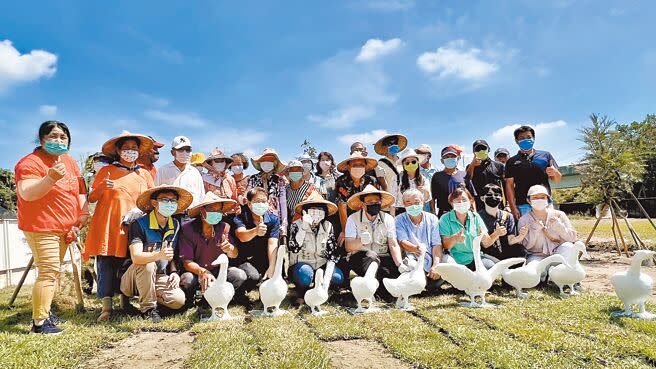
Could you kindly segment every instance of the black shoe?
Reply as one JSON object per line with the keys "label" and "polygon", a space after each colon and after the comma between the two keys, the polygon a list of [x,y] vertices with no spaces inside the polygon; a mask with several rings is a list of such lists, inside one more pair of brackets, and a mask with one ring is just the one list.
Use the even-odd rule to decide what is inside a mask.
{"label": "black shoe", "polygon": [[43,324],[44,325],[38,326],[36,326],[33,321],[31,332],[32,333],[47,334],[51,334],[55,335],[63,333],[63,330],[59,328],[53,323],[48,319],[46,319]]}
{"label": "black shoe", "polygon": [[57,325],[66,323],[67,321],[57,316],[51,312],[50,313],[48,319],[53,325]]}
{"label": "black shoe", "polygon": [[162,321],[162,319],[158,312],[156,308],[153,308],[141,314],[143,319],[152,321],[154,323],[158,323]]}

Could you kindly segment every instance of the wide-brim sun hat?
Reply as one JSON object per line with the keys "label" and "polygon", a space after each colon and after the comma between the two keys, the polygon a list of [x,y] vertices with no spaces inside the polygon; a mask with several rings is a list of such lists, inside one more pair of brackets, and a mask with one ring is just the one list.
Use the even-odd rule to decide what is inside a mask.
{"label": "wide-brim sun hat", "polygon": [[407,149],[402,152],[399,159],[396,164],[399,166],[401,166],[404,160],[408,158],[412,158],[413,157],[417,159],[419,165],[425,158],[425,155],[419,154],[413,149]]}
{"label": "wide-brim sun hat", "polygon": [[205,161],[205,154],[201,152],[195,152],[197,153],[192,153],[191,158],[191,164],[194,165],[202,165]]}
{"label": "wide-brim sun hat", "polygon": [[292,160],[288,162],[285,167],[281,173],[284,174],[288,174],[290,169],[293,168],[299,168],[304,169],[303,165],[300,160]]}
{"label": "wide-brim sun hat", "polygon": [[212,151],[209,155],[205,160],[205,162],[209,162],[215,159],[224,159],[226,162],[226,167],[230,165],[234,160],[228,155],[226,155],[224,151],[219,149],[220,148],[216,148],[212,150]]}
{"label": "wide-brim sun hat", "polygon": [[184,212],[191,204],[193,202],[193,198],[192,194],[188,191],[182,188],[176,186],[168,185],[160,185],[147,190],[140,195],[137,200],[136,204],[139,209],[145,213],[149,213],[154,208],[150,202],[152,194],[164,190],[170,190],[176,192],[178,196],[178,206],[175,214],[179,214]]}
{"label": "wide-brim sun hat", "polygon": [[404,135],[400,134],[387,134],[378,140],[374,145],[374,151],[378,154],[383,156],[387,153],[387,149],[382,145],[386,140],[392,137],[397,137],[398,141],[399,151],[404,150],[407,146],[408,140]]}
{"label": "wide-brim sun hat", "polygon": [[212,192],[207,192],[204,196],[203,200],[197,205],[189,209],[187,213],[189,217],[195,217],[199,214],[201,209],[206,206],[219,203],[223,205],[221,211],[223,213],[228,213],[232,210],[238,205],[235,200],[226,198],[222,198]]}
{"label": "wide-brim sun hat", "polygon": [[112,138],[105,142],[102,146],[102,152],[106,155],[113,156],[117,154],[116,142],[122,139],[129,138],[135,139],[139,141],[139,152],[141,156],[146,153],[152,149],[154,142],[150,137],[141,134],[131,133],[127,131],[123,131],[122,133]]}
{"label": "wide-brim sun hat", "polygon": [[302,214],[303,207],[307,205],[325,205],[328,210],[328,215],[332,215],[336,213],[338,209],[337,205],[330,201],[326,200],[319,194],[315,192],[307,199],[303,201],[296,205],[294,209],[297,214]]}
{"label": "wide-brim sun hat", "polygon": [[364,190],[353,195],[347,200],[347,204],[349,208],[356,211],[360,210],[363,206],[362,198],[367,195],[374,194],[381,196],[381,208],[386,208],[390,206],[396,202],[395,196],[388,192],[376,189],[373,185],[367,185]]}
{"label": "wide-brim sun hat", "polygon": [[275,173],[280,173],[285,169],[286,165],[285,163],[281,161],[279,156],[275,150],[271,148],[265,148],[261,155],[251,158],[251,162],[254,168],[258,171],[262,171],[260,164],[264,156],[271,155],[275,157],[275,162],[274,160],[275,165],[274,170]]}
{"label": "wide-brim sun hat", "polygon": [[356,151],[350,155],[350,157],[344,160],[338,164],[337,168],[340,172],[345,173],[348,169],[349,163],[354,160],[365,160],[366,171],[372,170],[377,166],[378,162],[376,159],[369,157],[362,156],[361,152]]}

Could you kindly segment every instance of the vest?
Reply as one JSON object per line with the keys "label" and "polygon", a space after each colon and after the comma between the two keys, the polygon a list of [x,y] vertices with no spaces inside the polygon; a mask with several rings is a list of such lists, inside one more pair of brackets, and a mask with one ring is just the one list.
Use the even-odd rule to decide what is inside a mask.
{"label": "vest", "polygon": [[362,234],[368,232],[371,236],[371,242],[367,244],[363,244],[363,248],[374,251],[380,256],[389,256],[387,231],[388,231],[385,223],[381,217],[388,214],[381,212],[375,220],[373,226],[364,213],[364,209],[354,213],[355,222],[357,231],[357,238],[362,241]]}
{"label": "vest", "polygon": [[[327,259],[324,257],[325,255],[326,246],[330,233],[333,232],[332,225],[329,221],[324,221],[318,228],[316,235],[312,232],[306,232],[301,249],[298,253],[290,253],[290,266],[300,262],[308,263],[315,270],[327,263]],[[298,220],[297,222],[302,222],[302,220]]]}

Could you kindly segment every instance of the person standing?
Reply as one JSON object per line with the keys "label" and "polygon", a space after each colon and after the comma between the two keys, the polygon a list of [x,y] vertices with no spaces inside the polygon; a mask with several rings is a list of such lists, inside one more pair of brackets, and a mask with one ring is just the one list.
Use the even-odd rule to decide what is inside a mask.
{"label": "person standing", "polygon": [[[432,164],[430,161],[432,157],[432,147],[426,144],[422,144],[414,151],[423,158],[420,164],[420,171],[424,176],[427,180],[430,188],[434,174],[438,171]],[[424,211],[429,212],[431,211],[431,200],[424,205]]]}
{"label": "person standing", "polygon": [[431,212],[438,215],[439,218],[444,214],[452,209],[450,202],[448,200],[450,193],[459,187],[466,186],[465,172],[459,170],[457,166],[460,157],[460,153],[458,149],[452,145],[442,148],[441,155],[441,161],[444,166],[444,170],[435,173],[431,181],[431,192],[432,196],[431,207]]}
{"label": "person standing", "polygon": [[[502,189],[505,183],[504,165],[491,159],[489,156],[490,148],[487,142],[482,140],[476,140],[473,144],[473,150],[474,156],[471,163],[466,166],[466,178],[473,189],[477,209],[484,209],[484,204],[482,198],[485,186],[492,183]],[[501,204],[500,207],[505,207],[505,204]]]}
{"label": "person standing", "polygon": [[231,199],[237,202],[238,196],[236,181],[234,179],[227,171],[228,168],[234,159],[227,155],[221,150],[216,147],[208,156],[204,163],[208,170],[207,172],[202,175],[206,192],[212,192],[222,198]]}
{"label": "person standing", "polygon": [[250,176],[247,175],[243,172],[248,169],[249,165],[249,161],[247,157],[242,153],[236,153],[231,155],[232,163],[230,164],[230,168],[232,175],[235,180],[237,189],[237,200],[239,205],[245,205],[246,201],[245,196],[247,189]]}
{"label": "person standing", "polygon": [[155,181],[157,174],[157,169],[154,164],[159,160],[159,149],[165,146],[164,144],[155,140],[152,136],[148,136],[153,142],[153,147],[147,152],[140,156],[137,162],[138,165],[149,172]]}
{"label": "person standing", "polygon": [[[399,163],[399,157],[396,155],[407,147],[407,138],[400,134],[388,134],[379,139],[374,146],[375,153],[384,156],[378,160],[378,166],[383,169],[386,183],[387,185],[385,189],[388,193],[397,194],[398,192],[398,185],[400,177],[400,174],[403,170]],[[395,208],[391,207],[392,208],[382,210],[389,212],[393,217],[395,214]]]}
{"label": "person standing", "polygon": [[178,136],[173,139],[171,151],[171,155],[175,158],[173,161],[163,166],[158,170],[155,182],[156,186],[165,185],[171,185],[182,188],[190,192],[193,197],[193,202],[191,206],[197,205],[202,199],[205,193],[203,180],[200,171],[190,164],[192,149],[192,144],[188,137],[182,136]]}
{"label": "person standing", "polygon": [[296,205],[303,201],[304,201],[314,194],[318,195],[319,193],[314,184],[305,180],[304,176],[306,169],[300,161],[296,160],[292,160],[288,164],[283,173],[287,175],[289,180],[289,183],[286,188],[287,211],[288,215],[288,224],[295,220],[300,219],[300,215],[295,212]]}
{"label": "person standing", "polygon": [[[376,187],[383,190],[387,191],[387,183],[385,179],[385,171],[381,166],[377,165],[376,168],[367,171],[366,175],[376,178],[377,182]],[[368,152],[366,146],[360,142],[356,142],[351,145],[349,155],[353,155],[356,151],[364,157],[368,157]]]}
{"label": "person standing", "polygon": [[400,175],[399,182],[397,188],[395,208],[396,206],[396,214],[399,214],[405,210],[402,193],[410,189],[417,189],[422,193],[423,199],[422,203],[427,205],[430,203],[431,197],[430,183],[428,181],[419,170],[419,164],[423,158],[412,149],[408,149],[403,151],[399,160],[398,163],[403,169]]}
{"label": "person standing", "polygon": [[499,162],[505,166],[506,163],[510,157],[510,154],[507,148],[497,148],[499,149],[495,150],[494,157],[495,161]]}
{"label": "person standing", "polygon": [[288,218],[286,191],[287,182],[284,176],[280,175],[287,164],[281,161],[276,151],[270,148],[265,148],[260,156],[255,157],[251,159],[253,166],[259,172],[249,177],[247,190],[259,187],[264,189],[267,194],[267,202],[269,206],[269,212],[274,213],[280,222],[279,236],[283,239],[286,235],[288,225],[287,216]]}

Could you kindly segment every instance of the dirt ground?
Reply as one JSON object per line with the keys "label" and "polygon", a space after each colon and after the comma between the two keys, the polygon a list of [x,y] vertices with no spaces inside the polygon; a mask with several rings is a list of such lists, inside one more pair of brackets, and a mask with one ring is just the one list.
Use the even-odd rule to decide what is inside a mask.
{"label": "dirt ground", "polygon": [[397,368],[402,369],[411,368],[410,365],[394,357],[386,351],[384,347],[377,342],[368,340],[359,339],[357,340],[346,340],[329,342],[325,342],[324,345],[332,363],[333,368],[348,369],[389,368]]}
{"label": "dirt ground", "polygon": [[187,332],[178,333],[156,332],[139,332],[117,343],[112,348],[103,351],[86,363],[84,367],[93,368],[111,369],[128,368],[136,369],[157,368],[183,368],[184,360],[191,354],[194,337]]}

